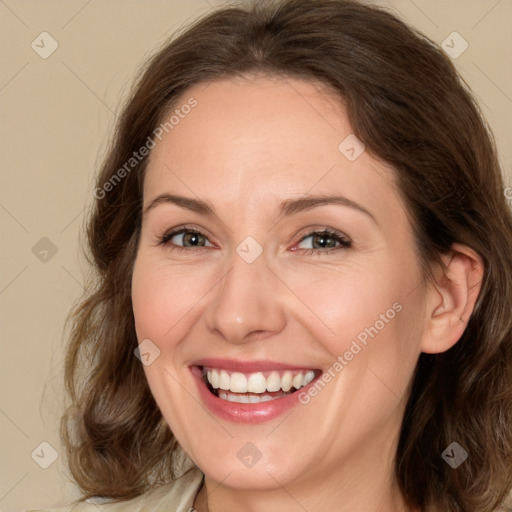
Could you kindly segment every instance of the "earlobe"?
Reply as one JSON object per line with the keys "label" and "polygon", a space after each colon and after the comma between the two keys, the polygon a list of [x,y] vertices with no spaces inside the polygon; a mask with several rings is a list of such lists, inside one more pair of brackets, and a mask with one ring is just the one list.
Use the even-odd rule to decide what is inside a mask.
{"label": "earlobe", "polygon": [[461,244],[453,244],[451,252],[442,257],[446,266],[445,273],[439,268],[439,276],[427,292],[426,325],[421,345],[422,352],[429,353],[441,353],[451,348],[461,337],[473,311],[480,291],[484,272],[484,264],[482,258],[473,250]]}

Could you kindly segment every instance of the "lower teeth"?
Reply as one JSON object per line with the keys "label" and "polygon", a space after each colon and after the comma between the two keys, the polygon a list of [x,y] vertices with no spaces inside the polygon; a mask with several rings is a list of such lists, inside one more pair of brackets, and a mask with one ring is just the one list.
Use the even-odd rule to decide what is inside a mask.
{"label": "lower teeth", "polygon": [[278,399],[291,394],[293,392],[281,392],[281,395],[277,392],[272,395],[263,393],[264,394],[242,393],[235,393],[229,392],[222,390],[217,390],[217,396],[222,399],[227,401],[239,403],[258,403]]}

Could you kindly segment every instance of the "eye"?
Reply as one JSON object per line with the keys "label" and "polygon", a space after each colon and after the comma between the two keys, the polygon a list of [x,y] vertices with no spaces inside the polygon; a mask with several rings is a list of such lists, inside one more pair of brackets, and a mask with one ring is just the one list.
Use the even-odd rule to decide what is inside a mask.
{"label": "eye", "polygon": [[[291,250],[295,251],[299,249],[307,254],[328,254],[343,249],[349,248],[352,243],[343,233],[327,228],[321,230],[311,231],[301,238],[297,246]],[[194,228],[184,227],[180,227],[167,232],[159,240],[158,245],[166,245],[172,250],[193,250],[198,248],[209,247],[213,246],[204,233]],[[299,247],[302,244],[306,244],[306,239],[311,239],[312,248]]]}
{"label": "eye", "polygon": [[212,245],[209,241],[206,245],[207,237],[200,231],[192,228],[182,227],[165,233],[161,238],[158,245],[169,245],[169,248],[181,250],[191,250]]}
{"label": "eye", "polygon": [[323,230],[312,231],[300,239],[299,245],[304,243],[307,239],[311,239],[311,241],[307,243],[312,243],[312,248],[297,247],[304,251],[308,254],[328,254],[342,249],[346,249],[350,247],[352,243],[350,239],[340,232],[332,230],[328,228],[324,228]]}

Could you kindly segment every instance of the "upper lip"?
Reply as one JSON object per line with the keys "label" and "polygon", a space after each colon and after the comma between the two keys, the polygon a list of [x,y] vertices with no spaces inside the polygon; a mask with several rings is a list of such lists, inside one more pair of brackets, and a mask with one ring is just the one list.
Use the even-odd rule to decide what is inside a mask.
{"label": "upper lip", "polygon": [[222,369],[233,372],[248,373],[269,371],[276,370],[314,370],[314,367],[307,365],[298,365],[266,360],[254,360],[248,361],[232,359],[210,358],[202,358],[191,363],[191,366],[196,366]]}

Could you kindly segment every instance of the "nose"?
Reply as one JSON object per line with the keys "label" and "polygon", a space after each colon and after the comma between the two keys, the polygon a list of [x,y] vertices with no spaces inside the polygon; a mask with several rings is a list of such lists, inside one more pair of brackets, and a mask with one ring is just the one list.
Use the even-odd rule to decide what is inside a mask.
{"label": "nose", "polygon": [[222,337],[227,341],[234,344],[246,343],[251,340],[269,337],[283,330],[286,322],[286,314],[279,290],[280,283],[274,272],[267,266],[263,253],[253,263],[248,263],[236,253],[233,254],[231,266],[224,276],[211,292],[213,299],[208,305],[205,312],[205,319],[208,329],[214,334]]}

